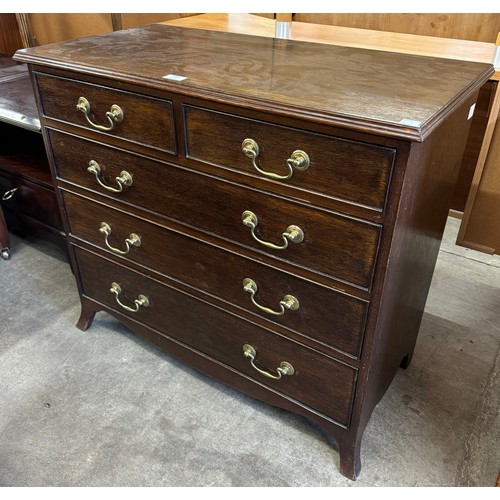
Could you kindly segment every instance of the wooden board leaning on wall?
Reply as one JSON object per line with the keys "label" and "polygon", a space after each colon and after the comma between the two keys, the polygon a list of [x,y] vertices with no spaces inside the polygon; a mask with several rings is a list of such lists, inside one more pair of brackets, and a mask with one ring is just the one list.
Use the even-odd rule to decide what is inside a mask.
{"label": "wooden board leaning on wall", "polygon": [[353,14],[334,14],[298,13],[293,16],[293,21],[323,24],[401,33],[488,42],[494,43],[498,34],[500,23],[500,14],[456,13],[437,13],[427,14],[423,13],[401,14],[396,13],[372,14],[357,13]]}

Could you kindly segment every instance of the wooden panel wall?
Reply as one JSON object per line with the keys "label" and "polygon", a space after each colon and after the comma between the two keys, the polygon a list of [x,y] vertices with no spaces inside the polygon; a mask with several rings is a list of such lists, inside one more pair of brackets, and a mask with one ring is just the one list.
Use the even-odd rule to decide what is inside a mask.
{"label": "wooden panel wall", "polygon": [[[30,23],[35,45],[40,45],[113,31],[113,27],[111,14],[107,13],[46,13],[33,13],[28,15]],[[151,13],[145,14],[122,13],[121,20],[123,29],[176,18],[185,16],[185,14],[155,14]]]}
{"label": "wooden panel wall", "polygon": [[38,13],[28,15],[34,44],[37,46],[55,42],[97,34],[108,32],[112,31],[111,15],[106,13],[94,14],[60,13],[52,13],[48,14]]}
{"label": "wooden panel wall", "polygon": [[0,55],[8,56],[12,56],[15,51],[23,47],[18,24],[14,13],[2,13],[0,16]]}
{"label": "wooden panel wall", "polygon": [[131,13],[121,13],[123,29],[125,29],[163,21],[194,15],[195,14],[163,13],[149,13],[145,14]]}
{"label": "wooden panel wall", "polygon": [[[413,34],[482,41],[494,42],[500,30],[500,14],[395,14],[391,13],[379,14],[333,14],[295,13],[293,21],[334,25]],[[38,13],[29,15],[36,46],[40,45],[85,36],[112,31],[112,25],[111,14],[102,13],[98,14],[42,14]],[[194,14],[167,13],[147,14],[123,13],[121,16],[123,29],[187,16]],[[257,15],[269,18],[273,18],[275,14],[266,13]]]}
{"label": "wooden panel wall", "polygon": [[481,41],[494,43],[500,29],[500,14],[455,13],[451,14],[439,13],[422,13],[400,14],[394,13],[364,14],[360,13],[348,14],[328,14],[298,13],[294,15],[293,21],[342,26],[421,35]]}

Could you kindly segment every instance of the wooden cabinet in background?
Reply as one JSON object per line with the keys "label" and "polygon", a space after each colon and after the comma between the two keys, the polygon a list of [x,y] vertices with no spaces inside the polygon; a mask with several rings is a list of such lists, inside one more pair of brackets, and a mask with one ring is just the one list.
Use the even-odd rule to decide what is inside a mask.
{"label": "wooden cabinet in background", "polygon": [[481,88],[472,119],[471,128],[467,141],[465,150],[450,209],[461,213],[465,211],[467,202],[471,189],[473,178],[478,167],[481,151],[484,143],[486,130],[491,117],[493,101],[498,87],[498,81],[494,81],[490,80]]}
{"label": "wooden cabinet in background", "polygon": [[492,97],[489,120],[485,130],[484,138],[477,165],[474,174],[457,240],[457,244],[482,252],[492,254],[500,254],[500,122],[499,118],[500,106],[500,90],[497,84]]}
{"label": "wooden cabinet in background", "polygon": [[16,63],[10,58],[0,58],[0,202],[8,229],[28,237],[39,237],[53,241],[66,250],[66,244],[49,165],[40,128],[40,124],[36,111],[36,105],[26,65]]}

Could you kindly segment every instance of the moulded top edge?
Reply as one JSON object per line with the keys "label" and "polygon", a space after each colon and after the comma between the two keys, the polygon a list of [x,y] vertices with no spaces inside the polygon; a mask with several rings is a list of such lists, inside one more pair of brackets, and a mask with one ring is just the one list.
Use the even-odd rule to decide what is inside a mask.
{"label": "moulded top edge", "polygon": [[16,53],[15,59],[30,63],[84,73],[230,103],[246,104],[280,113],[301,113],[305,118],[369,132],[420,141],[449,111],[485,82],[495,72],[491,64],[462,61],[349,47],[161,25],[151,25],[21,50]]}

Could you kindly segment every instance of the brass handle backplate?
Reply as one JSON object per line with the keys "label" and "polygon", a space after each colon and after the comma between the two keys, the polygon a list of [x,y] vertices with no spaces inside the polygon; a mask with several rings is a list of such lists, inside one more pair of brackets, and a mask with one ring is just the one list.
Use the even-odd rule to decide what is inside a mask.
{"label": "brass handle backplate", "polygon": [[251,234],[254,240],[270,249],[282,250],[287,248],[289,242],[298,243],[302,242],[304,238],[304,233],[301,228],[295,225],[290,225],[282,234],[283,244],[279,245],[262,240],[255,234],[255,229],[258,224],[258,219],[255,213],[247,210],[242,213],[242,220],[243,224],[251,229]]}
{"label": "brass handle backplate", "polygon": [[2,200],[6,201],[12,198],[17,190],[18,190],[18,188],[14,188],[5,192],[2,197]]}
{"label": "brass handle backplate", "polygon": [[111,234],[111,228],[109,224],[105,222],[101,222],[101,226],[99,230],[101,233],[105,235],[105,243],[108,248],[115,253],[121,255],[125,255],[129,253],[131,244],[132,246],[141,247],[141,237],[134,233],[131,233],[127,239],[125,239],[125,244],[126,248],[125,250],[121,250],[110,245],[108,239]]}
{"label": "brass handle backplate", "polygon": [[280,316],[284,315],[285,311],[288,310],[294,311],[298,309],[300,304],[298,300],[295,296],[291,295],[285,295],[279,303],[280,309],[277,311],[261,305],[256,302],[255,297],[258,287],[255,281],[249,278],[245,278],[243,281],[243,291],[250,293],[251,300],[254,305],[259,309],[264,312],[271,315]]}
{"label": "brass handle backplate", "polygon": [[244,155],[252,160],[253,166],[257,172],[266,177],[276,180],[286,180],[292,177],[295,170],[303,172],[303,171],[307,170],[310,164],[310,159],[307,153],[301,150],[295,150],[286,161],[286,165],[288,169],[288,175],[282,175],[262,170],[257,164],[257,160],[260,150],[257,142],[250,138],[246,138],[242,143],[242,151]]}
{"label": "brass handle backplate", "polygon": [[134,301],[135,307],[133,308],[126,305],[121,302],[119,296],[123,292],[119,284],[114,281],[111,285],[110,292],[115,294],[115,298],[117,303],[124,309],[130,312],[138,312],[140,307],[149,307],[149,301],[147,297],[141,294]]}
{"label": "brass handle backplate", "polygon": [[111,192],[116,193],[122,192],[124,187],[128,187],[132,185],[133,182],[132,175],[126,171],[122,171],[119,176],[115,178],[117,183],[118,187],[109,186],[102,182],[100,178],[101,170],[101,166],[94,160],[90,160],[87,170],[89,173],[94,174],[97,181],[102,187]]}
{"label": "brass handle backplate", "polygon": [[110,111],[106,112],[106,117],[108,121],[109,126],[100,125],[92,121],[91,116],[91,106],[89,101],[84,97],[80,97],[77,104],[76,108],[81,111],[84,115],[89,124],[94,128],[98,130],[107,132],[112,131],[116,123],[122,122],[124,118],[124,114],[122,109],[118,105],[114,104],[111,107]]}
{"label": "brass handle backplate", "polygon": [[249,344],[245,344],[243,347],[243,352],[244,356],[250,359],[250,362],[253,368],[263,375],[267,377],[272,379],[277,380],[281,379],[284,374],[289,376],[294,375],[295,371],[292,365],[286,361],[282,361],[279,366],[276,370],[277,374],[272,373],[266,370],[260,368],[254,363],[257,353],[255,349]]}

